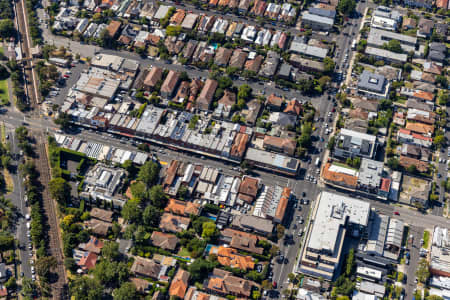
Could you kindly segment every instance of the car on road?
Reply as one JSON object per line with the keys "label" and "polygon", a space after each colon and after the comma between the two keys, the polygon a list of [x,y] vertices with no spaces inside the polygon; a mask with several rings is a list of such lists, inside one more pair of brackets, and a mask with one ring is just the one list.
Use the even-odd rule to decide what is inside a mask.
{"label": "car on road", "polygon": [[394,215],[400,216],[399,215],[401,214],[397,211],[394,211]]}
{"label": "car on road", "polygon": [[277,288],[277,283],[275,280],[272,285],[273,285],[273,288]]}
{"label": "car on road", "polygon": [[304,219],[302,217],[299,221],[300,224],[303,224],[304,223]]}
{"label": "car on road", "polygon": [[24,272],[21,272],[20,275],[22,277],[24,277]]}

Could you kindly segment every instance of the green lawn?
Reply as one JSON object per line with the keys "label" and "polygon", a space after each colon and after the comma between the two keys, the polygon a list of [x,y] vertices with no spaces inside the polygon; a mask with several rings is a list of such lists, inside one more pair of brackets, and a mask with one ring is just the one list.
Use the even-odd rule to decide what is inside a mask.
{"label": "green lawn", "polygon": [[181,248],[179,252],[176,254],[179,256],[185,257],[189,257],[190,256],[190,252],[185,248]]}
{"label": "green lawn", "polygon": [[424,231],[423,238],[423,248],[427,249],[429,245],[430,233],[429,231]]}
{"label": "green lawn", "polygon": [[0,81],[0,104],[5,105],[7,105],[9,102],[8,86],[7,79]]}

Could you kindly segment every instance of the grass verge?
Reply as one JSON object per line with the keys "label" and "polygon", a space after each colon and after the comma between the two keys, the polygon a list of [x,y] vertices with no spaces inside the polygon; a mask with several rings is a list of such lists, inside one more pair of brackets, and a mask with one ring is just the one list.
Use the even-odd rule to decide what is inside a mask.
{"label": "grass verge", "polygon": [[5,80],[0,80],[0,104],[3,105],[8,105],[10,102],[8,90],[8,83],[7,79],[3,79]]}

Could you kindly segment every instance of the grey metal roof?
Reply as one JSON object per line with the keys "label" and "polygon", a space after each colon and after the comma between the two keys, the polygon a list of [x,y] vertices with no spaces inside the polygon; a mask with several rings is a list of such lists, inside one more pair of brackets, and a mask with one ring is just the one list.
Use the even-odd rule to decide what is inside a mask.
{"label": "grey metal roof", "polygon": [[321,8],[320,8],[313,7],[309,9],[309,13],[315,15],[321,16],[329,18],[333,18],[334,19],[336,15],[336,11],[332,10],[329,10]]}
{"label": "grey metal roof", "polygon": [[386,80],[384,76],[377,74],[375,74],[367,70],[364,70],[362,74],[360,76],[358,83],[358,88],[363,89],[364,89],[380,93],[384,92]]}

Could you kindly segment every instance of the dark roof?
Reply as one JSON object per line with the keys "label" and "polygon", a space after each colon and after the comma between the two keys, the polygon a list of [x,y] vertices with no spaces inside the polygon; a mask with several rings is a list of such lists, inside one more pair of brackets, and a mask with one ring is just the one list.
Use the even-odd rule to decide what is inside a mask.
{"label": "dark roof", "polygon": [[366,89],[380,93],[384,91],[384,88],[386,80],[384,76],[377,74],[375,74],[367,70],[364,70],[362,74],[360,76],[358,83],[358,88]]}
{"label": "dark roof", "polygon": [[336,11],[332,10],[322,9],[324,8],[317,8],[313,7],[309,9],[309,13],[312,14],[325,17],[332,18],[334,19],[336,15]]}

